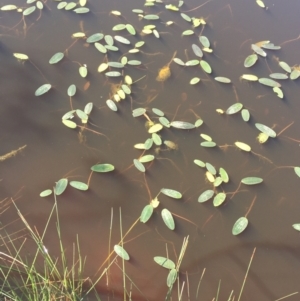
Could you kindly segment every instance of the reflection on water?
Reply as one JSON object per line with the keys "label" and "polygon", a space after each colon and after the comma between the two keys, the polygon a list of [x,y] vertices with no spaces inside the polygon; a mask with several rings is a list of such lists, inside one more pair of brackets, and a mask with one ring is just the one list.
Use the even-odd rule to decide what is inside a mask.
{"label": "reflection on water", "polygon": [[[24,150],[1,163],[1,199],[13,197],[30,224],[42,233],[53,204],[53,197],[40,198],[38,193],[53,186],[61,177],[87,183],[90,176],[90,167],[100,162],[114,164],[115,172],[91,175],[89,190],[85,192],[68,187],[62,195],[57,197],[62,238],[68,255],[72,258],[72,249],[78,233],[82,254],[87,256],[85,274],[93,277],[107,257],[110,237],[111,207],[114,211],[111,247],[120,241],[119,207],[122,211],[123,235],[139,216],[144,207],[157,195],[161,188],[170,188],[181,192],[184,198],[176,200],[163,195],[159,196],[160,205],[146,224],[138,223],[124,240],[124,247],[131,257],[126,266],[128,291],[132,280],[133,300],[163,300],[167,293],[166,279],[168,272],[153,261],[154,256],[166,256],[166,245],[169,258],[177,262],[184,236],[189,236],[189,243],[180,268],[179,292],[183,286],[183,298],[187,300],[211,300],[216,294],[220,280],[219,300],[227,300],[232,290],[237,300],[253,249],[257,247],[241,300],[275,300],[298,291],[299,251],[299,235],[291,226],[299,222],[298,185],[299,180],[292,167],[298,166],[299,126],[298,80],[280,80],[285,98],[279,99],[270,87],[240,79],[242,74],[252,74],[260,77],[268,77],[270,73],[287,73],[278,64],[278,60],[295,67],[299,62],[298,53],[299,43],[297,27],[299,4],[276,1],[266,3],[268,9],[262,9],[253,1],[244,2],[228,1],[186,1],[179,10],[190,17],[203,18],[207,24],[195,28],[178,13],[165,9],[165,4],[156,3],[153,7],[144,6],[140,1],[91,1],[86,5],[91,9],[88,14],[76,14],[71,11],[58,10],[56,1],[45,1],[44,9],[25,17],[15,11],[1,11],[0,71],[1,75],[1,156],[26,144]],[[139,158],[143,151],[133,148],[135,144],[145,142],[149,137],[144,116],[132,118],[132,109],[146,108],[148,117],[158,123],[158,117],[152,112],[152,108],[159,108],[170,121],[178,120],[193,123],[200,118],[205,122],[198,128],[187,130],[166,127],[159,133],[163,141],[168,140],[178,145],[178,150],[156,145],[143,154],[152,154],[156,157],[153,162],[147,163],[145,176],[133,166],[133,159]],[[106,62],[120,62],[123,56],[143,62],[138,66],[125,65],[123,73],[130,75],[135,82],[131,87],[132,93],[116,105],[119,111],[113,112],[105,104],[123,81],[123,77],[113,79],[97,72],[98,66]],[[197,201],[199,194],[213,186],[206,179],[204,170],[194,164],[195,159],[210,163],[218,169],[222,167],[229,173],[230,181],[214,189],[227,194],[225,203],[215,209],[210,201],[201,205]],[[103,300],[123,299],[122,261],[118,259],[110,269],[110,273],[97,287]],[[104,54],[83,39],[71,38],[75,32],[84,32],[87,37],[95,33],[125,36],[132,45],[122,44],[116,41],[119,51]],[[212,67],[212,74],[205,73],[199,66],[185,67],[174,63],[168,64],[174,53],[184,62],[196,59],[191,44],[201,46],[198,35],[204,35],[210,40],[212,53],[205,52],[203,57]],[[72,108],[82,110],[89,101],[95,104],[87,126],[92,131],[68,128],[61,123],[62,116]],[[281,46],[281,50],[266,50],[267,58],[259,56],[255,65],[247,70],[244,66],[244,59],[252,53],[251,44],[266,40]],[[17,218],[16,209],[12,206],[1,215],[2,228],[17,237],[22,225]],[[240,114],[220,115],[215,110],[224,109],[239,101],[250,111],[250,122],[244,122]],[[261,145],[255,140],[259,134],[254,123],[262,123],[275,130],[279,136]],[[50,224],[43,243],[54,255],[59,253],[55,221]],[[247,215],[249,227],[237,237],[231,234],[233,224],[240,217]],[[164,225],[160,213],[163,208],[170,210],[174,216],[176,227],[173,232]],[[250,176],[261,177],[265,182],[256,186],[241,185],[237,192],[241,179]],[[138,33],[134,36],[125,31],[116,32],[111,29],[118,24],[132,24]],[[209,135],[218,145],[214,148],[202,148],[200,134]],[[143,9],[145,14],[159,15],[159,20],[150,21],[141,19],[131,9]],[[167,65],[172,76],[164,81],[157,81],[158,70]],[[34,96],[35,90],[47,82],[53,86],[49,92],[39,97]],[[140,32],[146,24],[155,24],[160,37]],[[65,58],[57,64],[51,65],[47,62],[56,52],[64,52]],[[251,146],[252,152],[244,152],[233,146],[238,140]],[[136,42],[145,41],[139,53],[128,53]],[[25,53],[31,61],[19,62],[12,53]],[[67,88],[74,83],[78,89],[72,100],[67,94]],[[217,75],[231,79],[232,84],[223,84],[213,80]],[[84,64],[88,66],[88,75],[83,79],[77,69]],[[194,76],[202,79],[197,85],[189,85]],[[23,251],[30,257],[33,246],[27,245]],[[197,287],[204,268],[205,272],[197,297]],[[186,30],[194,30],[195,34],[188,36],[180,35]],[[177,300],[177,282],[173,289],[173,300]],[[109,14],[112,10],[121,11],[122,17]],[[287,300],[298,300],[298,295],[292,295]],[[174,21],[172,25],[166,26],[167,21]],[[116,72],[123,69],[110,68]],[[8,207],[5,200],[3,210]]]}

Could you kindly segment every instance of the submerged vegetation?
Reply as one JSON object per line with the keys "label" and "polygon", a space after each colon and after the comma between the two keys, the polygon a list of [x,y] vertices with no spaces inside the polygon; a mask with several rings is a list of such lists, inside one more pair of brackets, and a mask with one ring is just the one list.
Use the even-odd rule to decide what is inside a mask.
{"label": "submerged vegetation", "polygon": [[[61,29],[63,37],[51,48],[51,55],[23,53],[22,40],[19,47],[9,45],[8,52],[15,65],[20,64],[25,73],[36,72],[30,99],[38,108],[47,105],[47,115],[54,111],[59,120],[60,130],[65,140],[78,143],[90,156],[88,161],[79,161],[84,174],[73,175],[76,168],[64,175],[39,179],[39,202],[54,203],[42,235],[38,229],[31,226],[13,198],[12,203],[36,248],[33,258],[29,259],[23,254],[27,239],[22,236],[15,241],[8,232],[4,235],[0,259],[0,270],[2,275],[0,294],[7,300],[84,300],[90,296],[99,299],[96,288],[104,282],[109,290],[113,267],[121,271],[118,287],[122,287],[122,300],[133,300],[135,295],[146,300],[156,298],[144,294],[141,283],[127,271],[129,265],[140,265],[128,243],[151,231],[156,233],[166,247],[165,254],[160,251],[152,258],[146,252],[144,260],[155,269],[155,263],[163,268],[159,273],[167,276],[161,300],[198,300],[200,286],[206,269],[201,262],[195,270],[184,265],[185,255],[197,244],[199,237],[205,239],[204,228],[217,217],[224,227],[217,225],[215,229],[234,244],[246,242],[262,223],[249,216],[253,208],[270,190],[271,178],[276,172],[284,172],[300,178],[299,162],[283,165],[281,158],[271,155],[281,145],[295,145],[300,139],[282,135],[286,131],[296,129],[294,121],[270,113],[274,106],[283,107],[292,101],[288,91],[299,84],[300,68],[297,62],[285,62],[284,47],[299,38],[282,41],[259,40],[260,34],[241,43],[237,59],[228,63],[226,58],[231,56],[219,50],[226,40],[217,41],[210,14],[219,14],[202,10],[213,1],[209,0],[193,7],[183,1],[171,3],[158,0],[146,0],[140,8],[132,8],[129,14],[114,9],[109,12],[96,10],[97,2],[81,0],[77,2],[28,0],[21,5],[4,3],[0,9],[3,18],[11,15],[22,19],[9,28],[3,23],[4,36],[22,35],[24,41],[49,13],[76,20],[76,28],[72,27],[72,35],[65,36],[69,29]],[[84,274],[85,257],[80,246],[80,236],[72,247],[72,256],[68,257],[62,237],[60,201],[67,199],[68,194],[87,201],[93,195],[112,206],[108,243],[101,243],[106,251],[108,244],[108,256],[101,262],[92,263],[98,271],[92,277]],[[105,199],[105,192],[115,190],[101,183],[117,184],[118,202],[124,197],[121,183],[125,179],[134,186],[129,186],[137,200],[132,225],[123,234],[122,210],[133,203],[126,198],[119,209],[119,221],[113,221],[113,203]],[[53,216],[55,216],[60,257],[51,256],[45,246],[44,240]],[[228,301],[243,300],[243,292],[257,245],[255,246],[243,279],[240,283],[240,291],[222,292],[220,279],[213,301],[221,300],[220,294],[229,294]],[[196,286],[196,297],[191,297],[189,275],[198,274],[203,271]],[[25,145],[0,157],[1,162],[29,149]],[[270,10],[262,0],[251,3],[262,14]],[[120,224],[120,239],[116,244],[112,232],[114,222]],[[299,221],[290,221],[288,227],[294,236],[300,230]],[[258,104],[246,97],[247,92],[259,99],[263,99],[270,104]],[[277,300],[284,300],[299,293],[276,295]],[[100,14],[104,28],[92,23]],[[191,226],[197,234],[191,239],[191,233],[183,225]],[[233,13],[229,3],[220,10]],[[139,188],[148,194],[144,203]],[[125,242],[126,237],[138,229],[138,233]],[[60,97],[60,106],[50,104]],[[96,193],[99,184],[104,191],[100,195]],[[72,154],[59,154],[63,160]],[[62,39],[70,45],[64,50]],[[183,241],[178,255],[178,241]],[[76,74],[69,71],[76,65]],[[285,185],[283,176],[279,185]],[[194,246],[188,246],[192,239]],[[152,191],[158,192],[153,198]]]}

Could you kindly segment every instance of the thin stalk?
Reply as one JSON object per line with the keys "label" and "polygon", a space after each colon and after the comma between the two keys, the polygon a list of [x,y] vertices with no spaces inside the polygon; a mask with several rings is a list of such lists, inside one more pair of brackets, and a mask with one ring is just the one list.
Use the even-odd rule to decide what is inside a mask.
{"label": "thin stalk", "polygon": [[201,282],[205,272],[206,268],[204,268],[201,276],[197,287],[196,294],[196,300],[198,297],[198,295]]}
{"label": "thin stalk", "polygon": [[216,301],[218,301],[219,293],[220,292],[221,280],[219,280],[218,288],[216,297]]}
{"label": "thin stalk", "polygon": [[250,261],[248,265],[248,266],[243,282],[239,296],[237,300],[237,301],[241,301],[240,300],[244,287],[248,274],[253,258],[256,250],[256,246],[253,251],[252,256],[251,255]]}

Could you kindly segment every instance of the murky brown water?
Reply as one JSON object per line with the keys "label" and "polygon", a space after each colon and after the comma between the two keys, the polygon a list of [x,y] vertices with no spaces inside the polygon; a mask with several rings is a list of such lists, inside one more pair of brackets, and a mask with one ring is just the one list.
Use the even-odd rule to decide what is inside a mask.
{"label": "murky brown water", "polygon": [[[153,198],[163,187],[181,191],[184,199],[176,200],[160,195],[160,205],[147,224],[138,223],[126,238],[124,246],[132,258],[126,265],[126,272],[139,289],[132,288],[133,300],[164,300],[167,292],[166,279],[168,271],[154,263],[153,256],[166,256],[166,243],[170,258],[176,262],[184,237],[189,236],[189,244],[180,269],[180,287],[184,281],[183,300],[213,300],[221,279],[219,300],[227,300],[232,289],[237,300],[252,252],[257,247],[241,300],[274,300],[299,291],[299,234],[291,226],[299,221],[300,204],[298,200],[299,180],[291,167],[300,165],[299,154],[299,143],[288,138],[299,140],[299,79],[281,81],[285,96],[283,100],[276,97],[271,88],[238,79],[242,74],[249,73],[266,78],[271,72],[283,72],[276,59],[287,62],[291,66],[299,64],[299,3],[295,1],[265,1],[268,10],[261,9],[254,1],[211,1],[197,9],[202,2],[189,0],[180,9],[190,16],[203,17],[207,23],[202,33],[212,42],[213,54],[205,53],[204,58],[212,66],[213,74],[207,75],[198,67],[181,67],[174,63],[170,65],[172,77],[162,84],[155,80],[158,69],[169,62],[175,50],[183,61],[196,58],[191,49],[193,43],[200,45],[196,35],[181,37],[182,31],[193,28],[178,13],[166,10],[163,3],[151,8],[144,7],[142,1],[89,1],[90,14],[82,15],[56,9],[57,3],[48,0],[40,18],[38,11],[25,18],[26,30],[18,12],[0,12],[1,38],[0,42],[1,82],[1,155],[25,145],[25,149],[14,157],[1,162],[0,199],[15,198],[18,207],[32,226],[42,232],[54,202],[53,197],[40,198],[38,193],[53,186],[62,177],[87,183],[90,173],[90,167],[99,162],[114,164],[116,171],[105,174],[93,174],[88,192],[81,192],[69,187],[62,195],[57,197],[62,239],[71,262],[72,247],[78,233],[82,254],[87,256],[85,273],[92,278],[108,255],[109,228],[112,208],[114,212],[112,239],[112,246],[120,241],[119,207],[122,211],[123,234],[127,231],[150,200],[147,185]],[[115,35],[111,28],[118,23],[131,23],[139,34],[145,24],[155,24],[161,35],[160,40],[152,36],[131,36],[124,31],[116,33],[127,37],[133,44],[143,39],[146,43],[139,54],[125,54],[131,59],[142,60],[140,67],[126,66],[124,73],[139,81],[132,86],[132,95],[118,104],[118,113],[112,111],[104,104],[111,92],[112,85],[121,82],[97,73],[97,67],[107,59],[90,44],[72,39],[72,34],[83,30],[87,36],[97,32]],[[147,153],[156,155],[155,162],[146,164],[145,176],[131,164],[143,152],[132,147],[150,137],[145,126],[146,118],[132,118],[132,109],[145,106],[150,117],[156,120],[151,108],[160,108],[169,120],[179,120],[195,123],[198,114],[205,122],[201,127],[188,131],[165,127],[161,133],[162,140],[170,140],[178,144],[178,150],[168,150],[164,147],[157,153],[154,146]],[[211,201],[204,204],[197,203],[198,196],[212,185],[205,180],[205,170],[193,164],[195,158],[226,169],[230,177],[230,182],[216,189],[227,193],[227,202],[218,208],[214,208]],[[88,127],[107,136],[102,136],[86,131],[81,142],[78,130],[72,130],[61,124],[61,117],[70,110],[70,101],[66,91],[71,84],[77,85],[77,92],[72,100],[74,108],[82,110],[89,101],[94,104]],[[102,300],[121,300],[123,296],[122,272],[115,263],[112,267],[108,287],[104,278],[97,287]],[[259,62],[248,70],[243,65],[245,58],[252,53],[251,44],[267,39],[283,48],[278,51],[267,50],[267,59],[259,57]],[[14,233],[23,227],[11,205],[1,216],[2,232]],[[255,140],[259,132],[253,125],[258,122],[267,125],[279,133],[289,124],[294,123],[278,137],[261,145]],[[216,114],[216,108],[225,110],[239,100],[251,113],[250,122],[244,122],[239,114],[229,116]],[[54,219],[47,231],[44,242],[51,254],[58,255],[58,242]],[[255,202],[248,216],[250,226],[238,237],[231,234],[232,226],[237,219],[247,213],[255,196]],[[245,186],[230,200],[241,179],[248,176],[256,176],[264,179],[263,185]],[[173,232],[165,226],[159,214],[164,207],[174,214],[176,228]],[[139,20],[132,10],[137,8],[160,16],[160,21]],[[107,54],[108,61],[117,61],[132,47],[115,42],[121,51]],[[202,148],[200,133],[210,135],[219,147]],[[258,156],[230,147],[236,141],[247,143]],[[34,97],[35,90],[44,83],[51,83],[52,89],[44,96]],[[52,55],[60,51],[65,53],[65,58],[55,66],[48,63]],[[27,54],[31,62],[20,63],[12,56],[14,52]],[[85,79],[80,77],[78,70],[79,64],[87,64],[89,73]],[[214,76],[227,76],[233,84],[227,85],[214,81]],[[195,292],[204,267],[206,268],[197,299]],[[202,80],[197,86],[191,86],[188,81],[198,75]],[[31,245],[25,245],[24,251],[29,257],[33,250]],[[122,11],[122,18],[110,15],[111,10]],[[177,285],[174,285],[173,300],[177,300]],[[299,295],[293,295],[286,300],[299,300]],[[170,20],[176,23],[168,27],[163,23]],[[197,27],[194,32],[199,35],[203,27]]]}

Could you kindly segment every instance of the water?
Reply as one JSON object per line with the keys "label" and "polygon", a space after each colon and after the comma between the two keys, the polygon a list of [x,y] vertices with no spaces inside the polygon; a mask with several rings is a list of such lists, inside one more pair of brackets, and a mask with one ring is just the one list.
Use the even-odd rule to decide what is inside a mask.
{"label": "water", "polygon": [[[1,153],[5,154],[27,144],[25,149],[14,157],[1,162],[1,200],[7,198],[2,209],[10,208],[1,215],[2,228],[16,238],[26,233],[18,231],[24,227],[18,219],[15,208],[7,202],[12,197],[30,225],[42,233],[54,201],[52,197],[40,198],[38,193],[53,186],[62,177],[87,183],[90,173],[90,167],[97,163],[112,163],[116,169],[113,173],[92,175],[89,191],[81,192],[69,187],[58,199],[58,207],[64,245],[71,262],[73,245],[78,234],[82,254],[87,256],[85,274],[92,278],[108,255],[109,228],[113,209],[112,246],[120,241],[119,207],[122,211],[123,234],[127,231],[150,200],[147,185],[152,198],[164,187],[181,191],[184,199],[176,200],[160,195],[160,204],[147,224],[138,223],[126,238],[124,246],[132,258],[126,265],[126,272],[139,289],[132,287],[133,300],[163,300],[167,292],[166,280],[167,271],[154,263],[153,256],[166,256],[166,243],[170,258],[176,262],[184,237],[189,236],[189,244],[180,269],[180,287],[185,280],[183,296],[186,300],[213,300],[221,279],[220,300],[227,300],[232,289],[237,299],[254,247],[256,251],[247,279],[241,300],[275,300],[298,291],[299,263],[299,235],[291,226],[299,221],[299,206],[297,196],[299,180],[291,167],[300,165],[298,157],[299,143],[288,138],[299,140],[298,101],[298,81],[285,80],[281,82],[285,96],[283,100],[276,97],[271,88],[238,79],[242,74],[249,73],[266,78],[271,72],[283,72],[276,61],[276,57],[292,66],[299,63],[298,14],[299,4],[295,2],[267,1],[268,10],[261,9],[255,2],[211,1],[199,8],[199,1],[187,1],[181,10],[192,17],[203,17],[207,23],[202,33],[212,42],[213,54],[205,53],[204,58],[212,66],[213,74],[208,76],[198,67],[181,67],[174,63],[170,65],[172,77],[162,84],[155,80],[158,70],[169,62],[175,50],[183,61],[196,58],[191,49],[193,43],[200,45],[197,36],[181,37],[182,31],[193,28],[178,13],[165,10],[162,4],[147,9],[140,1],[113,1],[90,1],[87,6],[92,10],[87,16],[56,9],[57,3],[48,1],[40,17],[38,11],[25,18],[26,30],[18,12],[1,12]],[[125,36],[133,43],[142,40],[146,42],[140,54],[125,54],[131,59],[141,60],[143,64],[138,67],[126,67],[124,73],[139,81],[132,86],[132,95],[118,104],[118,113],[110,112],[105,103],[113,87],[121,81],[107,78],[97,72],[97,67],[107,59],[90,44],[70,38],[72,34],[83,30],[87,36],[97,32]],[[156,155],[155,162],[145,164],[147,171],[145,177],[131,164],[143,152],[132,147],[137,143],[142,143],[149,137],[143,117],[133,118],[131,112],[138,107],[145,107],[151,119],[156,120],[151,108],[160,108],[169,120],[180,120],[194,123],[199,116],[205,121],[201,127],[188,131],[173,129],[163,129],[161,136],[178,144],[178,151],[153,146],[147,153]],[[226,169],[231,181],[216,190],[227,192],[227,202],[215,209],[210,201],[201,205],[196,201],[203,191],[212,187],[205,179],[205,170],[193,164],[195,158]],[[88,102],[93,102],[94,106],[88,127],[106,136],[84,131],[81,138],[78,130],[72,130],[61,124],[61,117],[70,110],[70,100],[66,93],[70,84],[77,85],[77,92],[71,101],[74,108],[83,109]],[[103,278],[97,288],[103,300],[121,300],[123,296],[122,271],[114,263],[110,270],[109,286]],[[256,65],[247,70],[243,65],[245,58],[252,53],[250,44],[266,39],[283,48],[278,51],[267,50],[267,59],[260,57]],[[110,29],[118,23],[131,23],[139,33],[145,24],[155,24],[162,38],[157,39],[153,36],[130,36],[124,31],[116,33]],[[256,142],[257,132],[255,122],[266,124],[278,133],[293,122],[280,136],[261,145]],[[251,113],[251,120],[246,124],[239,115],[218,115],[215,110],[219,108],[225,110],[239,100]],[[58,255],[58,241],[53,218],[45,235],[44,243],[51,254]],[[254,199],[254,203],[248,215],[249,225],[245,232],[235,238],[231,233],[234,222],[247,213]],[[230,200],[241,179],[248,176],[258,176],[264,179],[263,184],[251,187],[245,186]],[[159,213],[165,207],[174,214],[176,229],[171,232],[163,223]],[[159,15],[162,22],[140,20],[131,10],[137,8]],[[208,149],[200,147],[200,132],[210,135],[219,147]],[[108,61],[118,61],[131,47],[115,42],[121,50],[107,55]],[[232,146],[236,140],[250,145],[256,154],[243,152]],[[51,83],[52,89],[41,97],[34,97],[35,90],[44,83]],[[58,65],[49,65],[48,61],[55,52],[64,52],[66,56]],[[30,62],[20,63],[12,55],[15,51],[29,55]],[[78,75],[79,64],[87,64],[89,73],[85,80]],[[227,76],[234,84],[226,85],[212,80],[216,76]],[[22,250],[30,259],[34,249],[29,242]],[[204,267],[206,268],[197,299],[195,292]],[[188,81],[198,75],[202,80],[197,86],[191,86]],[[122,18],[108,14],[111,10],[121,10]],[[173,300],[177,300],[177,285],[174,286]],[[176,23],[168,27],[162,23],[170,20]],[[298,295],[294,295],[286,300],[298,300]],[[202,26],[194,30],[198,36]],[[7,248],[2,244],[1,252]]]}

